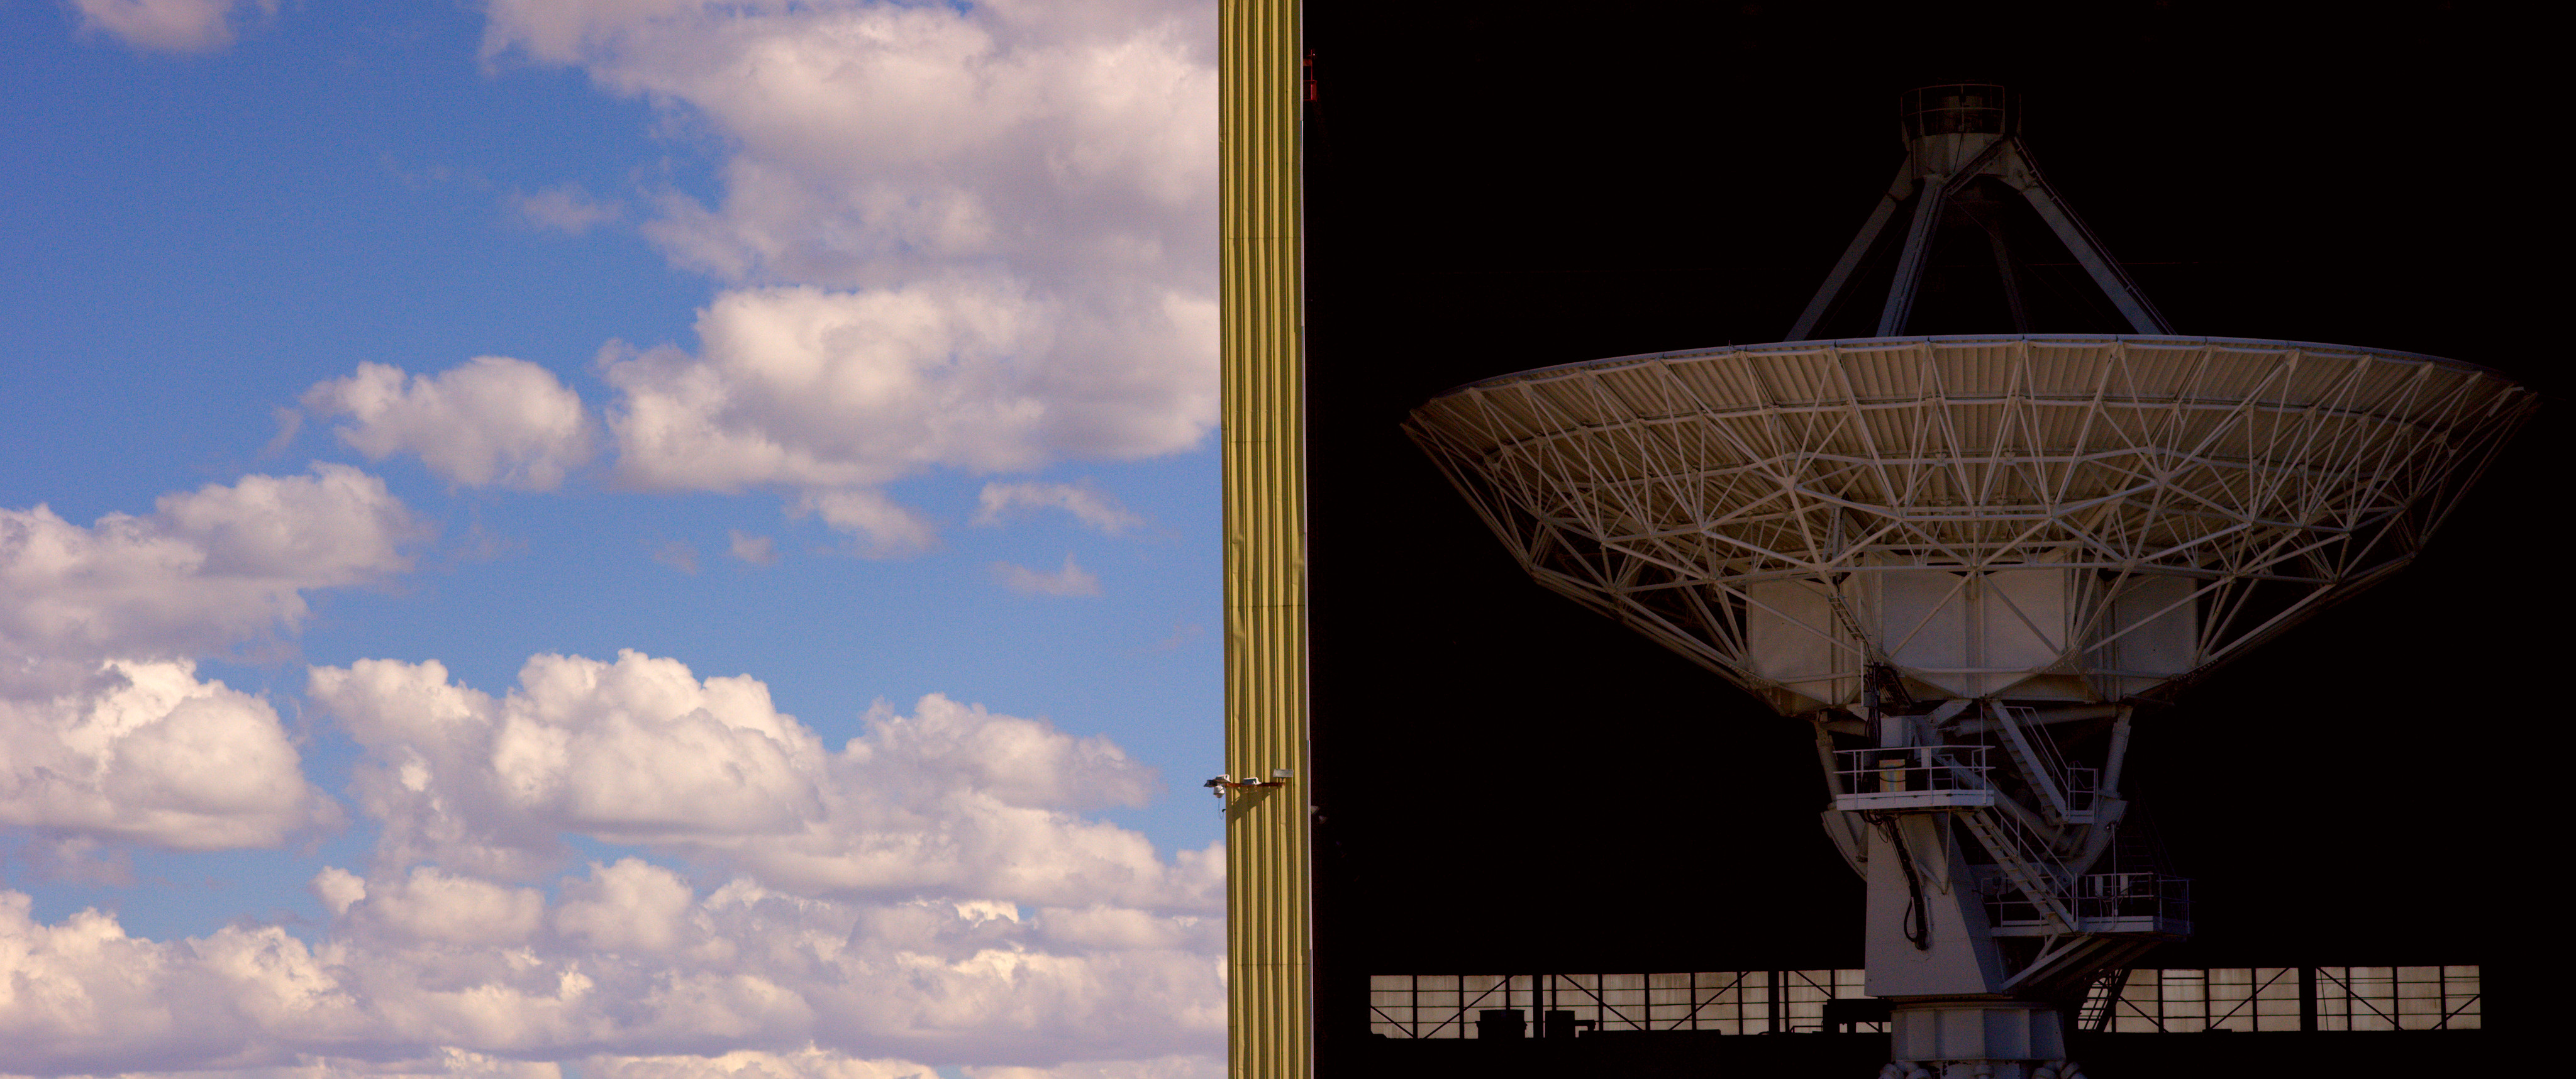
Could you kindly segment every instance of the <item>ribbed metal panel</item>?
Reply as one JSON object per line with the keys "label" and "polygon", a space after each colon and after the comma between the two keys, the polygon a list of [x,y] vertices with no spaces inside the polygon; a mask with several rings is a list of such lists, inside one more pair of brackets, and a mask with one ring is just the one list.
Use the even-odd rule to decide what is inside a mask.
{"label": "ribbed metal panel", "polygon": [[1286,785],[1242,789],[1230,795],[1227,813],[1230,1074],[1238,1079],[1301,1079],[1312,1074],[1308,715],[1299,123],[1302,93],[1300,6],[1295,0],[1222,0],[1221,13],[1222,376],[1226,635],[1226,767],[1231,776],[1265,781],[1282,768],[1294,773]]}

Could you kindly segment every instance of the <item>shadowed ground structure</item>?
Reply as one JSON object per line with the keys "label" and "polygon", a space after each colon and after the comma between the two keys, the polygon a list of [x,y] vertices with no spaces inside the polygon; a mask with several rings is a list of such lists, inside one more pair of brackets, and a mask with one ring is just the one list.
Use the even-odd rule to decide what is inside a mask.
{"label": "shadowed ground structure", "polygon": [[[1498,1045],[1388,1043],[1366,1033],[1368,975],[1445,970],[1684,970],[1859,966],[1861,888],[1814,823],[1822,796],[1809,731],[1685,660],[1533,584],[1399,428],[1409,410],[1450,387],[1522,369],[1622,355],[1780,340],[1881,189],[1898,150],[1889,103],[1906,87],[1962,77],[2011,84],[2057,182],[2181,334],[2330,341],[2467,359],[2553,391],[2556,333],[2537,283],[2516,270],[2539,199],[2518,27],[2428,5],[2313,26],[2188,5],[2110,5],[2073,18],[1982,6],[1873,22],[1795,5],[1409,8],[1318,3],[1307,12],[1317,87],[1307,118],[1319,1073],[1417,1075],[1528,1064],[1549,1075],[1541,1053],[1629,1053],[1603,1074],[1777,1074],[1743,1054],[1789,1053],[1799,1074],[1868,1076],[1886,1057],[1864,1035]],[[2527,1012],[2531,967],[2491,909],[2528,795],[2508,781],[2512,743],[2480,724],[2425,722],[2467,708],[2460,671],[2510,680],[2546,666],[2545,641],[2521,629],[2532,602],[2485,563],[2495,538],[2528,529],[2525,493],[2559,489],[2544,467],[2563,445],[2546,417],[2512,444],[2417,564],[2144,718],[2130,768],[2197,889],[2198,936],[2145,960],[2155,966],[2482,963],[2490,986],[2485,1033],[2105,1035],[2069,1047],[2092,1076],[2150,1075],[2196,1052],[2209,1061],[2340,1059],[2353,1075],[2418,1073],[2418,1052],[2470,1063]],[[2434,130],[2482,155],[2473,198],[2451,159],[2378,150],[2391,130]],[[2320,78],[2355,66],[2407,73],[2403,87]],[[2283,821],[2333,821],[2280,844]]]}

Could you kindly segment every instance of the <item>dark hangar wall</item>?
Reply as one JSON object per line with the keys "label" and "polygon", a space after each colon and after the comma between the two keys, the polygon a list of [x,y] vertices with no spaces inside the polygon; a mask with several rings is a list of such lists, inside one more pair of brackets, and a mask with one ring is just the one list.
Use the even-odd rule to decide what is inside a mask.
{"label": "dark hangar wall", "polygon": [[[1896,165],[1895,94],[1950,79],[2004,82],[2022,96],[2024,133],[2050,176],[2183,333],[2313,340],[2422,351],[2491,365],[2551,392],[2563,358],[2547,322],[2564,306],[2526,265],[2559,249],[2536,161],[2558,119],[2540,115],[2532,27],[2442,3],[2299,18],[2236,4],[1952,5],[1909,15],[1777,4],[1397,5],[1316,1],[1307,15],[1317,90],[1308,115],[1309,358],[1321,1069],[1357,1075],[1368,973],[1708,970],[1859,965],[1860,888],[1816,826],[1822,791],[1804,724],[1774,717],[1723,681],[1530,583],[1397,428],[1409,408],[1445,387],[1530,366],[1782,336]],[[2536,775],[2508,717],[2556,696],[2529,577],[2492,560],[2537,541],[2530,506],[2557,501],[2555,408],[2507,454],[2417,567],[2258,653],[2143,726],[2131,775],[2197,890],[2200,937],[2147,959],[2152,966],[2476,962],[2490,969],[2490,1026],[2512,1022],[2523,921],[2496,913],[2537,884],[2519,870]]]}

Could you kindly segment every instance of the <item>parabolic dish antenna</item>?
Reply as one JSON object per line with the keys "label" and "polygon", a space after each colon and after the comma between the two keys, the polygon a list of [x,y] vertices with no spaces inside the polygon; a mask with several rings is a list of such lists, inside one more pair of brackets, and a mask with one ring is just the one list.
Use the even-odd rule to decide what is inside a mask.
{"label": "parabolic dish antenna", "polygon": [[1795,342],[1619,358],[1513,374],[1450,391],[1416,410],[1411,431],[1538,581],[1646,633],[1792,715],[1859,707],[1873,671],[1915,700],[2000,698],[2047,707],[2155,698],[2407,563],[2533,398],[2494,372],[2432,357],[2307,343],[2178,337],[2017,335]]}
{"label": "parabolic dish antenna", "polygon": [[[2063,1013],[2105,1013],[2128,965],[2156,943],[2189,934],[2188,883],[2166,874],[2149,845],[2122,835],[2121,773],[2135,705],[2160,702],[2208,671],[2407,564],[2537,400],[2494,371],[2434,357],[2336,345],[2176,336],[2041,178],[2009,126],[2001,88],[1951,85],[1905,95],[1906,164],[1791,336],[1805,336],[1852,284],[1891,264],[1876,337],[1740,346],[1614,358],[1510,374],[1450,390],[1416,409],[1407,429],[1537,581],[1651,637],[1815,728],[1832,801],[1826,829],[1869,883],[1869,992],[1893,1000],[1893,1076],[2065,1077]],[[1964,238],[1992,251],[1999,322],[2028,326],[2009,208],[2086,274],[2131,333],[1902,337],[1934,249]]]}

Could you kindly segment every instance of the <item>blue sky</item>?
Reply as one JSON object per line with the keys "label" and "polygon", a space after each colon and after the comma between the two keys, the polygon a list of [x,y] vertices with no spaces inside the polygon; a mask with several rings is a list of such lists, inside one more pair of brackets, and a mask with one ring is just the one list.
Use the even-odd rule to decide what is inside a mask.
{"label": "blue sky", "polygon": [[[1211,854],[1221,823],[1196,781],[1217,770],[1221,697],[1214,387],[1212,5],[1155,2],[910,8],[862,3],[231,4],[225,0],[87,0],[0,5],[0,315],[15,332],[0,386],[0,749],[0,898],[23,895],[26,970],[91,1010],[0,997],[0,1075],[317,1069],[623,1073],[1196,1075],[1215,1069],[1221,1009]],[[254,945],[308,961],[339,997],[261,1011],[237,985],[222,1019],[134,1023],[131,1007],[188,1016],[180,967]],[[530,963],[553,979],[551,1028],[444,1013],[460,979],[529,994]],[[843,942],[835,970],[776,968],[742,957],[824,925]],[[635,1010],[715,970],[770,1004]],[[122,960],[74,947],[111,925],[136,944]],[[511,694],[532,662],[571,681]],[[529,773],[527,737],[568,752]],[[477,708],[473,738],[432,729]]]}

